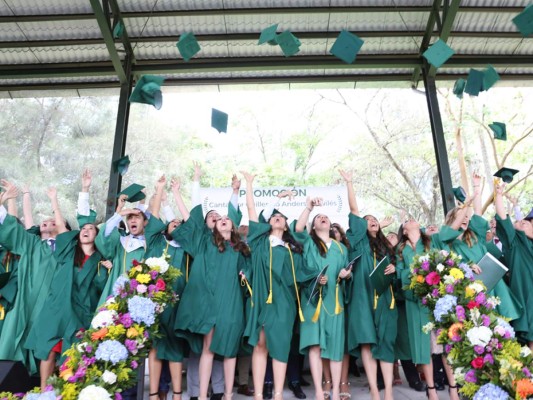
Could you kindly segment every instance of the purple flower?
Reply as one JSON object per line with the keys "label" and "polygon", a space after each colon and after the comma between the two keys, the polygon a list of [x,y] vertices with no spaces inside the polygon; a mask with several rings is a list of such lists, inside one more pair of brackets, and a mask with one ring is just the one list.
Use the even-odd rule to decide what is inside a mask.
{"label": "purple flower", "polygon": [[433,289],[432,294],[433,297],[438,297],[439,295],[439,290],[437,289]]}
{"label": "purple flower", "polygon": [[96,358],[94,357],[87,357],[83,355],[82,357],[83,363],[87,366],[94,364],[96,362]]}
{"label": "purple flower", "polygon": [[137,361],[133,360],[131,363],[131,367],[132,369],[136,369],[138,368],[138,364]]}
{"label": "purple flower", "polygon": [[445,351],[446,353],[450,353],[452,349],[452,346],[450,344],[446,344],[445,347]]}
{"label": "purple flower", "polygon": [[530,370],[526,367],[525,366],[522,370],[522,371],[526,377],[531,378],[531,374]]}
{"label": "purple flower", "polygon": [[126,314],[121,315],[119,319],[121,324],[126,328],[128,328],[132,326],[133,322],[129,313],[124,313]]}
{"label": "purple flower", "polygon": [[483,346],[475,345],[474,348],[475,353],[477,353],[479,355],[483,354],[485,352],[485,348]]}
{"label": "purple flower", "polygon": [[414,268],[413,271],[414,274],[418,274],[419,270],[419,268]]}
{"label": "purple flower", "polygon": [[423,297],[421,301],[423,305],[426,305],[427,303],[427,298]]}
{"label": "purple flower", "polygon": [[494,359],[492,355],[492,354],[489,353],[484,356],[483,360],[485,364],[487,363],[494,364]]}
{"label": "purple flower", "polygon": [[131,289],[136,289],[139,284],[139,282],[135,279],[131,279],[130,281],[130,285]]}
{"label": "purple flower", "polygon": [[480,294],[479,292],[474,300],[480,304],[484,304],[486,301],[486,296],[484,292],[480,292]]}
{"label": "purple flower", "polygon": [[490,317],[484,314],[482,316],[481,314],[482,321],[484,326],[486,327],[490,326]]}
{"label": "purple flower", "polygon": [[150,273],[151,279],[154,280],[155,280],[158,274],[159,273],[155,270],[151,270]]}
{"label": "purple flower", "polygon": [[153,295],[155,293],[156,289],[156,285],[152,284],[148,286],[148,293]]}
{"label": "purple flower", "polygon": [[426,271],[429,271],[430,264],[429,261],[425,261],[421,264],[421,268]]}
{"label": "purple flower", "polygon": [[450,285],[447,285],[445,290],[447,291],[445,292],[450,294],[454,292],[454,286],[453,284],[448,284]]}
{"label": "purple flower", "polygon": [[451,259],[447,259],[445,263],[449,266],[454,266],[454,261]]}
{"label": "purple flower", "polygon": [[475,371],[472,369],[465,374],[465,380],[466,382],[475,383],[477,382]]}
{"label": "purple flower", "polygon": [[138,353],[137,344],[135,340],[127,339],[125,340],[125,344],[126,348],[130,351],[130,353],[134,354],[134,355]]}
{"label": "purple flower", "polygon": [[122,395],[118,392],[116,392],[115,395],[115,400],[121,400],[123,399]]}
{"label": "purple flower", "polygon": [[460,305],[459,305],[457,306],[456,307],[456,314],[459,322],[463,322],[466,318],[465,311],[464,307]]}
{"label": "purple flower", "polygon": [[90,345],[86,346],[85,350],[87,353],[91,353],[93,350],[92,346],[88,346]]}

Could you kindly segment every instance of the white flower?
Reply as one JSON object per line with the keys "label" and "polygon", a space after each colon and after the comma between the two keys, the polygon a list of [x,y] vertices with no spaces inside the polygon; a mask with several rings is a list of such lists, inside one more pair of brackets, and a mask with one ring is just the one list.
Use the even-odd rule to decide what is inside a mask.
{"label": "white flower", "polygon": [[492,296],[486,299],[487,304],[491,305],[492,307],[493,308],[494,308],[499,305],[500,305],[501,302],[499,298],[494,296]]}
{"label": "white flower", "polygon": [[115,299],[114,297],[110,297],[106,300],[105,304],[112,304],[116,303]]}
{"label": "white flower", "polygon": [[145,262],[150,268],[158,270],[161,274],[163,274],[168,270],[169,266],[168,262],[162,257],[158,258],[154,257],[150,257],[152,258],[148,258]]}
{"label": "white flower", "polygon": [[466,334],[470,342],[474,346],[486,346],[489,342],[492,337],[492,332],[490,328],[484,326],[475,327],[468,330]]}
{"label": "white flower", "polygon": [[105,371],[102,375],[102,377],[103,381],[107,383],[112,385],[113,384],[117,381],[117,375],[111,371],[105,370]]}
{"label": "white flower", "polygon": [[116,311],[112,310],[103,310],[94,316],[94,317],[91,323],[91,327],[95,329],[101,328],[102,327],[109,326],[114,324],[114,320],[117,315]]}
{"label": "white flower", "polygon": [[425,254],[427,255],[421,256],[420,255],[419,260],[421,263],[425,261],[429,261],[429,254]]}
{"label": "white flower", "polygon": [[422,331],[426,334],[428,334],[435,328],[434,324],[435,323],[429,322],[422,327]]}
{"label": "white flower", "polygon": [[78,400],[111,400],[112,398],[109,392],[102,387],[98,387],[94,385],[91,385],[86,387],[79,393]]}
{"label": "white flower", "polygon": [[443,273],[442,272],[445,268],[443,264],[439,263],[436,268],[439,273]]}
{"label": "white flower", "polygon": [[83,353],[84,352],[86,347],[88,344],[89,343],[83,342],[78,344],[77,345],[76,347],[79,353]]}
{"label": "white flower", "polygon": [[445,250],[441,250],[440,253],[442,255],[446,257],[449,255],[449,252]]}
{"label": "white flower", "polygon": [[520,355],[522,357],[527,357],[532,354],[531,350],[528,346],[524,346],[521,348]]}
{"label": "white flower", "polygon": [[483,285],[477,281],[472,283],[471,283],[468,287],[477,293],[479,293],[485,289]]}
{"label": "white flower", "polygon": [[460,367],[455,369],[454,368],[453,372],[456,383],[461,384],[462,384],[465,382],[464,377],[463,367]]}
{"label": "white flower", "polygon": [[453,276],[449,275],[445,275],[443,279],[444,284],[447,285],[453,284],[455,282],[455,278]]}

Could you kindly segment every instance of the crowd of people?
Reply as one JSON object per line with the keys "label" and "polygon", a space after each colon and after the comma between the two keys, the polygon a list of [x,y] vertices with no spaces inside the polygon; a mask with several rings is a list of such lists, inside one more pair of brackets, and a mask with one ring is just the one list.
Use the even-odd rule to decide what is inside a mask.
{"label": "crowd of people", "polygon": [[[504,185],[496,185],[494,199],[496,214],[491,223],[482,217],[481,176],[473,175],[473,192],[448,213],[444,225],[424,227],[413,218],[403,217],[398,232],[383,233],[384,227],[392,221],[382,222],[372,215],[360,215],[351,172],[339,171],[346,185],[350,211],[346,230],[320,212],[321,197],[308,198],[299,218],[291,223],[279,208],[280,199],[291,199],[292,191],[281,192],[264,210],[256,211],[253,187],[255,175],[241,171],[245,183],[249,225],[240,226],[242,216],[238,204],[241,181],[234,175],[227,216],[212,210],[204,214],[198,200],[200,169],[195,165],[192,209],[188,209],[181,193],[181,182],[160,177],[148,205],[143,198],[135,207],[133,201],[145,196],[128,190],[118,197],[116,213],[103,224],[96,224],[96,214],[90,207],[89,193],[92,180],[89,170],[83,173],[77,208],[79,230],[72,230],[62,215],[55,188],[48,189],[53,215],[34,227],[31,209],[31,193],[27,188],[21,189],[4,179],[0,196],[0,359],[22,361],[32,373],[39,370],[42,388],[55,370],[64,350],[73,345],[77,330],[88,327],[96,308],[108,298],[118,277],[131,268],[133,261],[169,254],[170,264],[183,272],[172,287],[181,299],[175,306],[167,308],[161,316],[160,336],[149,353],[150,399],[166,398],[165,371],[169,372],[173,400],[181,400],[183,362],[187,358],[187,390],[190,398],[206,400],[211,383],[211,399],[232,398],[237,359],[239,359],[239,393],[261,398],[282,399],[286,377],[296,397],[306,398],[300,387],[301,355],[307,355],[316,399],[346,400],[350,398],[349,374],[350,356],[359,358],[363,366],[372,399],[379,399],[382,387],[385,400],[393,400],[393,385],[398,379],[394,371],[400,359],[410,386],[436,400],[446,380],[451,400],[459,400],[458,387],[434,334],[421,330],[429,320],[428,310],[408,287],[410,280],[410,265],[416,255],[434,248],[452,250],[462,256],[478,274],[477,263],[488,251],[507,265],[510,273],[492,289],[501,301],[498,312],[510,320],[519,338],[533,349],[533,297],[528,295],[533,287],[533,212],[512,222],[504,209]],[[166,199],[169,185],[181,218],[177,218]],[[17,198],[22,197],[23,221],[17,219]],[[384,284],[377,287],[369,275],[376,270]],[[125,388],[123,399],[135,399],[135,388]],[[253,390],[247,386],[250,358]],[[434,372],[443,368],[442,379]]]}

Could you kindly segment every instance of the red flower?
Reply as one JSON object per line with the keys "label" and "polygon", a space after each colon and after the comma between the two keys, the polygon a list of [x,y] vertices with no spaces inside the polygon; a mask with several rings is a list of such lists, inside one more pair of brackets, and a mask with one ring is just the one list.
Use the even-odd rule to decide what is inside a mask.
{"label": "red flower", "polygon": [[160,279],[158,279],[155,285],[158,291],[164,291],[166,287],[164,280]]}
{"label": "red flower", "polygon": [[483,367],[484,363],[483,359],[482,357],[478,357],[471,361],[471,366],[476,369],[479,369]]}
{"label": "red flower", "polygon": [[428,274],[425,279],[427,284],[430,285],[438,285],[440,281],[440,277],[438,273],[434,271]]}
{"label": "red flower", "polygon": [[479,307],[479,303],[475,302],[477,301],[472,300],[467,304],[467,308],[470,309],[477,308]]}
{"label": "red flower", "polygon": [[135,259],[132,261],[132,266],[135,267],[141,264]]}

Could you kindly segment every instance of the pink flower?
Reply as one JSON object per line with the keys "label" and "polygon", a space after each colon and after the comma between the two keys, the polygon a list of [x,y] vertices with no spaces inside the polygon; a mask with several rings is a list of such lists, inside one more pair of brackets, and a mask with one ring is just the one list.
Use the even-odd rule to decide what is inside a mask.
{"label": "pink flower", "polygon": [[138,293],[142,293],[140,294],[146,293],[147,289],[147,286],[143,284],[139,284],[136,289]]}
{"label": "pink flower", "polygon": [[484,361],[482,357],[476,357],[475,359],[471,361],[471,366],[476,369],[479,369],[483,367],[484,363]]}
{"label": "pink flower", "polygon": [[156,282],[156,285],[155,285],[158,291],[164,291],[166,287],[164,280],[160,279],[159,278]]}
{"label": "pink flower", "polygon": [[438,273],[433,271],[428,274],[425,279],[427,284],[431,285],[435,285],[439,284],[440,280],[440,277]]}

